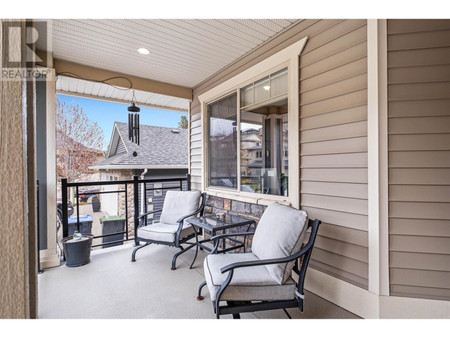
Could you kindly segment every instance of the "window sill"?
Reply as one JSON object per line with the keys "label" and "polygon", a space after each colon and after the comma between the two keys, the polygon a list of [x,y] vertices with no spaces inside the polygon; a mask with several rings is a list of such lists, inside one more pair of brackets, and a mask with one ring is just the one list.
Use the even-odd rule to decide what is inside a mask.
{"label": "window sill", "polygon": [[283,196],[267,195],[260,194],[231,191],[226,189],[214,188],[209,187],[205,189],[205,192],[210,195],[229,199],[237,200],[237,201],[250,203],[262,205],[268,205],[271,203],[276,202],[290,206],[292,205],[291,200],[287,197]]}

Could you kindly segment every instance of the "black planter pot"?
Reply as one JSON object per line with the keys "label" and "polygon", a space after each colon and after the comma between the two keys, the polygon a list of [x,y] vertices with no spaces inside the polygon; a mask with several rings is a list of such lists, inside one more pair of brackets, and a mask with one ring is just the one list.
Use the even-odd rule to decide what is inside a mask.
{"label": "black planter pot", "polygon": [[74,240],[72,235],[61,240],[63,245],[66,262],[66,266],[71,267],[76,267],[84,265],[90,263],[90,256],[93,238],[93,235],[83,235],[82,239],[78,240]]}

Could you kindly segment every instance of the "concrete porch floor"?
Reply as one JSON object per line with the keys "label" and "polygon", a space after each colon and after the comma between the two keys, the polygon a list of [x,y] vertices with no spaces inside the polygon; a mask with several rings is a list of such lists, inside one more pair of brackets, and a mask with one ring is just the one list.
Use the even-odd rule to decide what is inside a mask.
{"label": "concrete porch floor", "polygon": [[[198,286],[203,280],[203,259],[207,253],[200,251],[193,269],[188,269],[194,254],[193,249],[178,257],[177,270],[170,271],[171,258],[177,249],[163,246],[151,245],[137,252],[137,262],[131,263],[130,258],[133,247],[129,244],[123,246],[93,251],[90,263],[82,267],[70,268],[64,265],[47,270],[39,276],[39,318],[55,319],[59,318],[104,319],[118,318],[129,319],[139,318],[162,319],[211,319],[215,318],[207,287],[203,289],[204,300],[200,302],[196,300]],[[355,319],[359,317],[307,291],[305,297],[305,310],[302,314],[297,308],[287,310],[293,318],[303,319]],[[282,310],[242,314],[242,318],[282,319],[287,318]],[[231,318],[230,314],[221,318]]]}

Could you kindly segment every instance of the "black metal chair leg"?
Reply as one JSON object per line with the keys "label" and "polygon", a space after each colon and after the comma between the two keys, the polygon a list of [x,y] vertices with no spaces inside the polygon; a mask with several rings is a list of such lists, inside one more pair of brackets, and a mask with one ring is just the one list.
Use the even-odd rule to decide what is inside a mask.
{"label": "black metal chair leg", "polygon": [[283,309],[283,310],[289,319],[293,319],[292,318],[289,313],[288,313],[286,309]]}
{"label": "black metal chair leg", "polygon": [[176,261],[178,257],[179,256],[185,252],[190,249],[194,246],[196,246],[196,244],[192,244],[190,245],[184,249],[183,249],[175,254],[173,257],[172,261],[172,265],[171,270],[176,270]]}
{"label": "black metal chair leg", "polygon": [[149,245],[150,244],[152,243],[148,242],[146,244],[137,246],[133,251],[132,254],[131,262],[135,262],[136,261],[135,256],[136,256],[136,252],[140,249]]}
{"label": "black metal chair leg", "polygon": [[194,257],[192,262],[190,266],[190,269],[192,269],[198,254],[198,247],[196,244],[196,249]]}
{"label": "black metal chair leg", "polygon": [[195,246],[196,248],[195,254],[192,262],[190,266],[190,268],[191,270],[193,266],[197,257],[198,253],[199,246],[198,245],[198,235],[196,229],[195,231],[195,227],[193,227],[195,236],[196,244]]}
{"label": "black metal chair leg", "polygon": [[234,313],[232,314],[233,318],[234,319],[241,319],[240,314],[238,313]]}
{"label": "black metal chair leg", "polygon": [[198,294],[197,299],[199,301],[201,301],[205,298],[201,295],[202,289],[207,283],[206,281],[205,281],[201,283],[198,290]]}

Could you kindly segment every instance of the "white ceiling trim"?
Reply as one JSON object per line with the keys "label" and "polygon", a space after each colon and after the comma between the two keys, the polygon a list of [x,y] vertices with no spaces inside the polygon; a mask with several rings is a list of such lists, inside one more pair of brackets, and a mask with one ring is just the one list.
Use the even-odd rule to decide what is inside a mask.
{"label": "white ceiling trim", "polygon": [[[132,101],[133,90],[129,89],[119,89],[106,84],[58,75],[56,83],[56,90],[58,94],[88,98],[121,103],[128,104]],[[147,92],[138,90],[134,90],[138,106],[181,112],[188,113],[189,104],[189,100],[187,99],[173,97],[171,96]]]}

